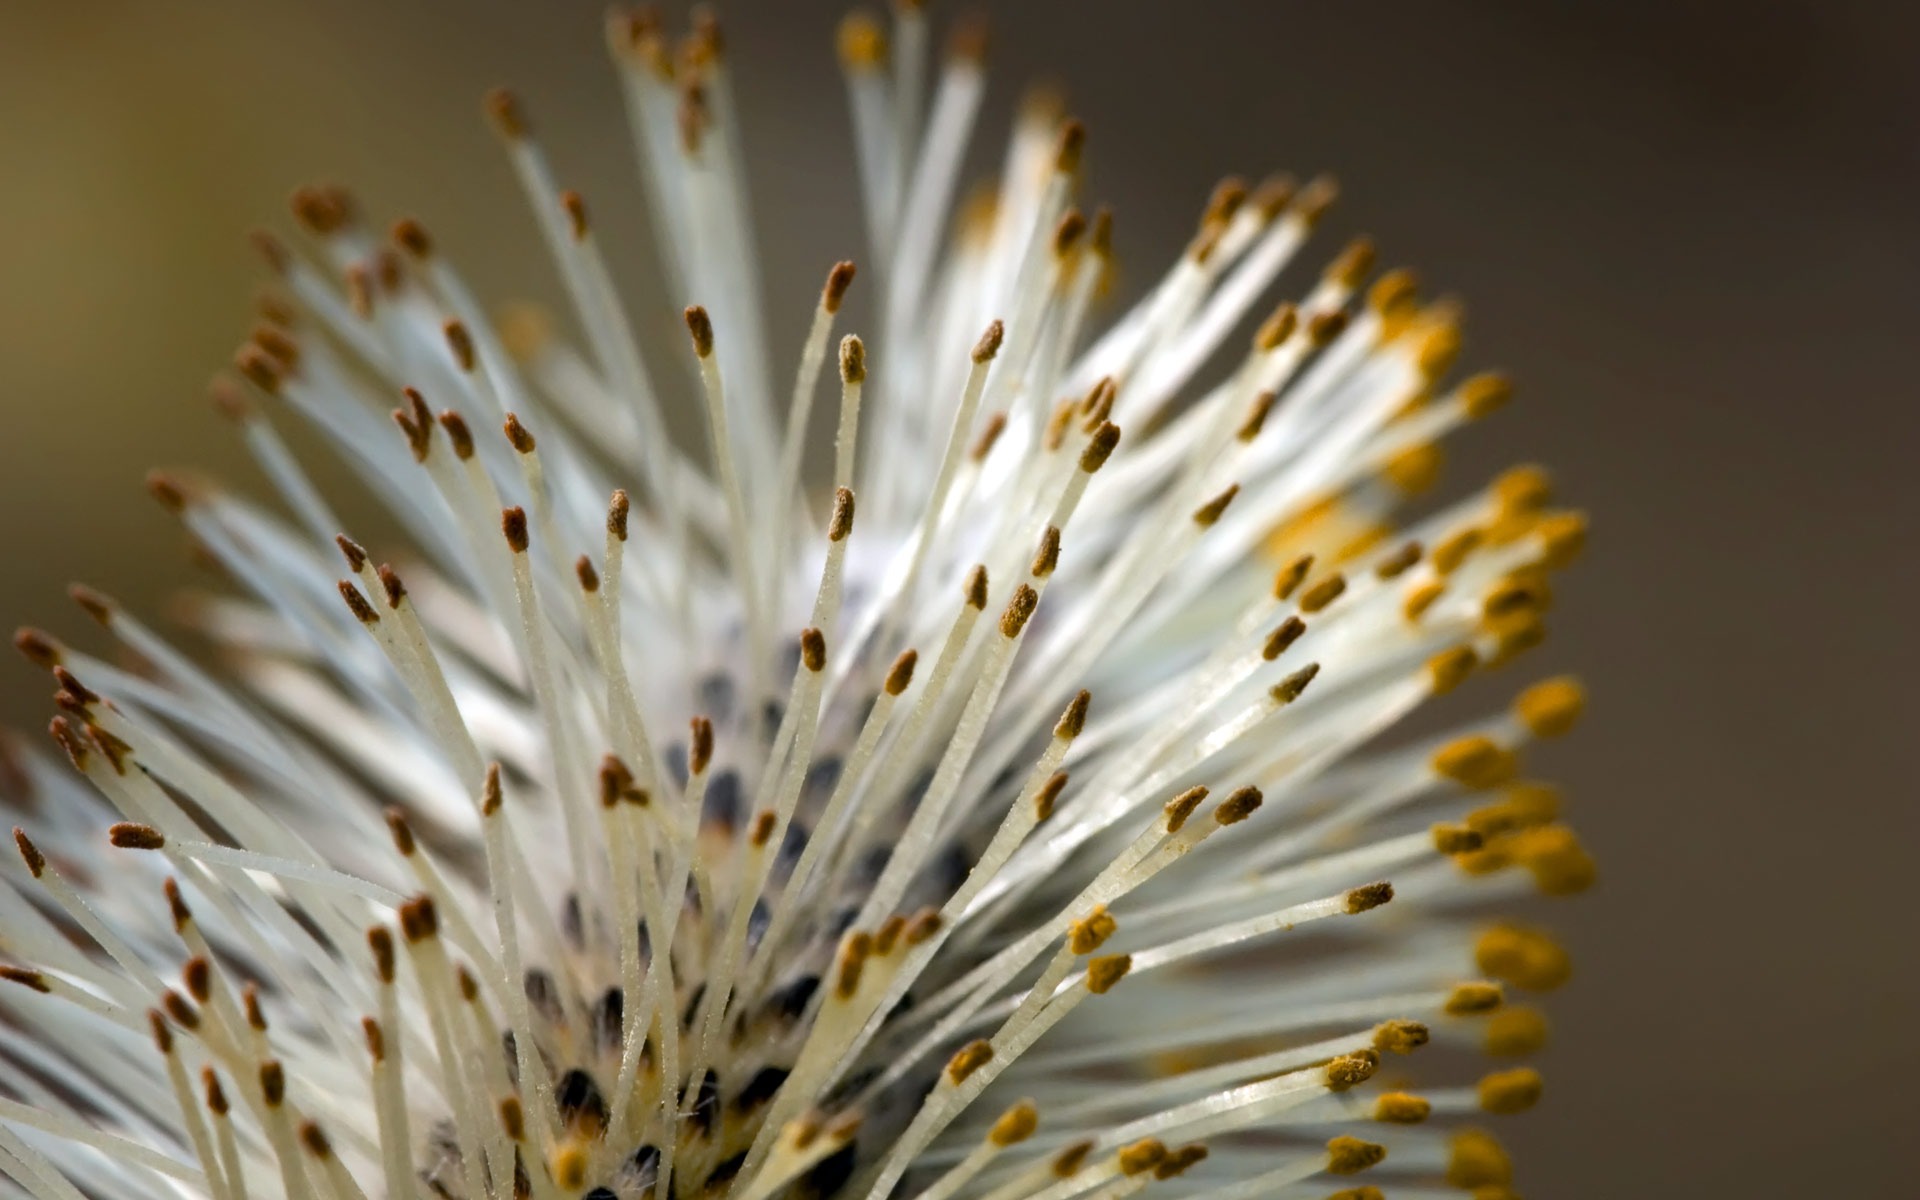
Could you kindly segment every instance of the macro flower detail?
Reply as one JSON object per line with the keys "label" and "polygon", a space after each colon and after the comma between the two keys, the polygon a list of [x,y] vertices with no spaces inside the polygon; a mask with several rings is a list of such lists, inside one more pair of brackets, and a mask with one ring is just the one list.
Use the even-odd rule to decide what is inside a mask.
{"label": "macro flower detail", "polygon": [[[840,27],[869,254],[830,265],[799,353],[773,345],[744,181],[749,155],[718,24],[701,14],[678,44],[650,11],[608,23],[668,297],[688,303],[672,346],[635,325],[584,198],[563,188],[520,99],[497,91],[485,106],[556,266],[579,342],[524,306],[491,318],[443,248],[413,219],[379,233],[338,187],[297,191],[298,244],[257,236],[277,280],[215,398],[277,494],[261,502],[199,477],[156,471],[148,484],[225,584],[182,605],[194,652],[91,588],[72,591],[110,650],[23,629],[17,646],[57,681],[51,743],[6,741],[0,783],[18,847],[0,890],[0,1176],[33,1200],[176,1196],[220,1200],[663,1200],[667,1197],[1050,1200],[1133,1196],[1508,1196],[1513,1169],[1487,1124],[1539,1101],[1545,1018],[1517,994],[1552,991],[1573,969],[1549,932],[1487,912],[1586,889],[1595,867],[1521,757],[1576,724],[1585,696],[1569,678],[1525,684],[1509,706],[1433,735],[1395,729],[1431,696],[1499,687],[1497,671],[1541,641],[1555,574],[1579,553],[1586,525],[1530,466],[1437,504],[1438,439],[1509,400],[1502,376],[1456,376],[1461,313],[1353,241],[1301,288],[1278,288],[1337,196],[1330,180],[1218,184],[1191,240],[1131,306],[1111,305],[1112,217],[1079,208],[1087,133],[1046,96],[1019,110],[998,180],[963,202],[959,180],[985,88],[985,31],[963,20],[937,60],[923,6],[901,0],[888,22],[857,14]],[[386,508],[392,528],[347,533],[305,460],[322,445]],[[837,375],[832,452],[810,466],[806,430]],[[665,413],[699,411],[705,446],[676,445]],[[863,311],[873,337],[833,336]]]}

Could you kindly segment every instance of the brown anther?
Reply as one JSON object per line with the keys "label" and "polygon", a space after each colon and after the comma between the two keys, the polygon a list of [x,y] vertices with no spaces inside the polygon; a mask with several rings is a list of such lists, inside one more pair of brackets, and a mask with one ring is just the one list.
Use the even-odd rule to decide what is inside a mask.
{"label": "brown anther", "polygon": [[502,1099],[497,1106],[497,1114],[502,1130],[511,1142],[520,1143],[526,1141],[526,1133],[523,1105],[517,1096],[509,1096]]}
{"label": "brown anther", "polygon": [[900,695],[910,686],[917,663],[917,650],[909,649],[904,651],[895,659],[884,680],[883,687],[887,694],[896,697]]}
{"label": "brown anther", "polygon": [[1117,1158],[1117,1165],[1124,1176],[1137,1176],[1154,1169],[1164,1161],[1169,1152],[1163,1142],[1155,1138],[1145,1138],[1120,1149]]}
{"label": "brown anther", "polygon": [[207,1108],[218,1118],[224,1118],[229,1110],[229,1105],[214,1068],[209,1066],[203,1068],[202,1076]]}
{"label": "brown anther", "polygon": [[192,914],[186,903],[176,880],[170,877],[164,881],[163,890],[169,906],[170,915],[176,932],[183,932],[192,920]]}
{"label": "brown anther", "polygon": [[844,487],[836,488],[828,532],[830,542],[838,542],[844,540],[853,530],[855,515],[855,496],[851,489]]}
{"label": "brown anther", "polygon": [[499,762],[492,762],[488,765],[483,783],[482,812],[484,816],[491,816],[503,806],[503,795],[501,783],[501,770]]}
{"label": "brown anther", "polygon": [[19,985],[44,994],[51,992],[51,985],[41,972],[25,968],[7,965],[0,965],[0,979]]}
{"label": "brown anther", "polygon": [[703,716],[692,718],[691,725],[691,737],[689,755],[689,772],[694,775],[702,774],[711,763],[714,746],[713,726],[711,720]]}
{"label": "brown anther", "polygon": [[921,945],[939,933],[944,926],[945,920],[937,909],[926,907],[914,914],[907,922],[904,934],[906,944],[911,947]]}
{"label": "brown anther", "polygon": [[337,585],[340,594],[353,616],[364,625],[371,626],[377,624],[380,618],[377,612],[367,600],[358,587],[348,580],[340,580]]}
{"label": "brown anther", "polygon": [[161,831],[149,825],[131,822],[119,822],[109,827],[109,840],[112,845],[119,848],[143,850],[159,850],[165,846],[166,840]]}
{"label": "brown anther", "polygon": [[992,361],[996,356],[1004,340],[1004,323],[996,318],[988,326],[976,342],[971,351],[971,359],[976,364],[982,364]]}
{"label": "brown anther", "polygon": [[1096,995],[1105,994],[1130,972],[1132,964],[1131,954],[1120,954],[1094,958],[1089,961],[1086,976],[1086,985],[1089,992]]}
{"label": "brown anther", "polygon": [[285,1074],[281,1063],[275,1060],[267,1060],[259,1065],[259,1079],[265,1102],[269,1108],[279,1108],[285,1100]]}
{"label": "brown anther", "polygon": [[1070,1144],[1057,1153],[1049,1163],[1050,1173],[1059,1178],[1069,1178],[1079,1171],[1096,1144],[1093,1139],[1084,1139]]}
{"label": "brown anther", "polygon": [[384,1031],[376,1019],[370,1016],[362,1019],[363,1036],[371,1059],[376,1063],[384,1061],[386,1057],[386,1048]]}
{"label": "brown anther", "polygon": [[1334,341],[1345,331],[1349,324],[1349,319],[1345,311],[1335,310],[1315,313],[1307,321],[1307,335],[1311,346],[1315,349],[1323,349]]}
{"label": "brown anther", "polygon": [[306,1151],[317,1159],[323,1160],[331,1157],[331,1148],[327,1138],[320,1126],[311,1120],[301,1122],[298,1131],[299,1138]]}
{"label": "brown anther", "polygon": [[891,955],[898,946],[906,927],[907,919],[903,914],[896,913],[889,916],[875,932],[873,953],[877,957],[886,957]]}
{"label": "brown anther", "polygon": [[403,935],[409,943],[417,943],[436,937],[438,933],[437,909],[431,896],[423,894],[401,904],[397,910]]}
{"label": "brown anther", "polygon": [[1192,513],[1194,524],[1202,529],[1209,528],[1217,522],[1238,494],[1240,487],[1239,483],[1234,483]]}
{"label": "brown anther", "polygon": [[1010,640],[1018,638],[1038,605],[1039,593],[1023,582],[1016,589],[1001,617],[1000,626],[1001,635]]}
{"label": "brown anther", "polygon": [[168,511],[177,514],[183,512],[191,499],[191,494],[186,484],[177,477],[162,471],[150,471],[146,478],[146,485],[149,492]]}
{"label": "brown anther", "polygon": [[291,264],[292,258],[284,243],[275,235],[265,229],[252,229],[247,235],[250,243],[263,260],[270,271],[277,275],[284,275]]}
{"label": "brown anther", "polygon": [[1209,1150],[1204,1144],[1195,1142],[1187,1144],[1169,1151],[1166,1157],[1154,1169],[1155,1180],[1165,1180],[1178,1177],[1209,1156]]}
{"label": "brown anther", "polygon": [[1317,676],[1320,670],[1320,663],[1310,663],[1290,674],[1269,689],[1269,696],[1275,703],[1283,706],[1294,702]]}
{"label": "brown anther", "polygon": [[575,567],[576,577],[584,593],[591,595],[597,593],[600,585],[599,575],[589,556],[582,553],[576,560]]}
{"label": "brown anther", "polygon": [[1413,272],[1404,268],[1396,268],[1381,275],[1369,289],[1367,299],[1368,306],[1377,314],[1383,317],[1396,317],[1407,312],[1417,300],[1418,281]]}
{"label": "brown anther", "polygon": [[508,412],[503,423],[503,430],[508,441],[515,451],[521,454],[532,454],[536,448],[536,440],[520,421],[516,414]]}
{"label": "brown anther", "polygon": [[1260,808],[1264,799],[1262,792],[1256,787],[1244,786],[1231,793],[1214,811],[1214,821],[1221,826],[1229,826],[1244,821]]}
{"label": "brown anther", "polygon": [[1347,585],[1344,575],[1337,573],[1311,586],[1301,597],[1298,606],[1303,613],[1312,614],[1323,610],[1344,594]]}
{"label": "brown anther", "polygon": [[1382,559],[1375,566],[1376,577],[1382,580],[1390,580],[1396,578],[1410,569],[1420,561],[1423,551],[1421,543],[1410,540]]}
{"label": "brown anther", "polygon": [[1059,797],[1069,781],[1069,773],[1065,771],[1055,771],[1036,793],[1034,804],[1034,819],[1036,824],[1043,823],[1051,817]]}
{"label": "brown anther", "polygon": [[1043,579],[1051,575],[1057,567],[1060,550],[1061,532],[1057,526],[1049,525],[1042,535],[1031,561],[1029,569],[1030,576],[1036,579]]}
{"label": "brown anther", "polygon": [[994,1052],[992,1044],[984,1039],[978,1039],[965,1045],[949,1059],[945,1069],[947,1080],[956,1087],[964,1083],[967,1078],[993,1060]]}
{"label": "brown anther", "polygon": [[501,525],[504,536],[511,550],[516,554],[526,552],[529,545],[528,523],[524,509],[518,506],[503,509]]}
{"label": "brown anther", "polygon": [[84,708],[101,703],[101,697],[86,686],[64,665],[55,665],[51,671],[58,683]]}
{"label": "brown anther", "polygon": [[396,610],[408,594],[401,578],[390,564],[382,563],[376,569],[377,576],[380,581],[384,595],[391,610]]}
{"label": "brown anther", "polygon": [[1345,899],[1345,911],[1352,916],[1366,912],[1390,902],[1394,895],[1393,885],[1385,880],[1348,890]]}
{"label": "brown anther", "polygon": [[1081,690],[1075,696],[1057,722],[1053,734],[1056,739],[1070,741],[1078,736],[1084,728],[1091,701],[1090,691]]}
{"label": "brown anther", "polygon": [[591,228],[587,209],[583,197],[576,191],[570,189],[562,191],[559,195],[559,202],[568,222],[569,231],[576,242],[583,242],[587,237]]}
{"label": "brown anther", "polygon": [[685,308],[683,316],[697,357],[703,360],[712,355],[714,342],[714,332],[710,317],[706,308],[696,305]]}
{"label": "brown anther", "polygon": [[817,673],[823,669],[826,661],[826,644],[824,636],[819,629],[810,627],[802,631],[799,639],[802,661],[809,671]]}
{"label": "brown anther", "polygon": [[527,134],[528,128],[524,112],[516,95],[506,88],[494,88],[487,93],[484,100],[484,108],[489,119],[498,134],[509,141],[519,140]]}
{"label": "brown anther", "polygon": [[627,492],[623,489],[616,489],[611,496],[606,523],[607,532],[618,541],[623,543],[627,540],[630,502]]}
{"label": "brown anther", "polygon": [[1276,394],[1271,391],[1263,391],[1255,397],[1242,424],[1236,432],[1236,439],[1243,443],[1251,442],[1257,437],[1276,401]]}
{"label": "brown anther", "polygon": [[395,947],[390,931],[382,926],[375,926],[368,929],[366,936],[377,978],[384,984],[392,984],[395,979]]}
{"label": "brown anther", "polygon": [[837,314],[856,275],[856,265],[850,261],[840,261],[831,268],[822,292],[821,306],[828,314]]}
{"label": "brown anther", "polygon": [[835,995],[842,1000],[850,1000],[858,991],[866,962],[871,955],[873,947],[873,936],[867,931],[856,931],[847,937],[841,948],[836,972]]}
{"label": "brown anther", "polygon": [[35,878],[42,878],[46,865],[45,857],[22,829],[15,826],[13,834],[17,849],[31,874]]}
{"label": "brown anther", "polygon": [[205,1005],[211,997],[212,974],[212,965],[206,957],[197,955],[184,963],[182,969],[182,978],[189,994],[197,1004]]}
{"label": "brown anther", "polygon": [[1079,471],[1090,475],[1098,472],[1110,456],[1117,445],[1121,435],[1119,427],[1111,422],[1105,422],[1095,431],[1081,455],[1078,466]]}
{"label": "brown anther", "polygon": [[988,576],[984,564],[976,564],[970,571],[963,585],[966,604],[978,611],[983,611],[988,601]]}
{"label": "brown anther", "polygon": [[1305,623],[1296,615],[1290,615],[1269,634],[1262,650],[1263,660],[1271,662],[1278,658],[1303,635],[1307,628]]}
{"label": "brown anther", "polygon": [[994,412],[987,417],[978,436],[969,451],[970,458],[976,462],[985,460],[1007,425],[1007,418],[1004,412]]}
{"label": "brown anther", "polygon": [[856,335],[849,334],[841,339],[838,362],[842,381],[846,384],[856,384],[864,382],[867,372],[866,354],[863,341]]}
{"label": "brown anther", "polygon": [[1195,786],[1185,790],[1164,805],[1163,810],[1165,832],[1170,835],[1178,833],[1187,821],[1209,794],[1209,789],[1204,786]]}
{"label": "brown anther", "polygon": [[1061,124],[1055,145],[1053,164],[1056,172],[1062,174],[1072,174],[1078,171],[1083,158],[1086,132],[1083,124],[1076,119],[1069,118]]}
{"label": "brown anther", "polygon": [[748,843],[755,848],[763,848],[771,838],[777,823],[777,814],[770,810],[762,810],[755,815],[748,831]]}
{"label": "brown anther", "polygon": [[197,1010],[180,994],[169,989],[162,994],[161,1003],[171,1021],[182,1028],[191,1030],[199,1027],[201,1018]]}
{"label": "brown anther", "polygon": [[441,412],[437,418],[439,423],[446,432],[455,457],[464,462],[471,459],[476,448],[470,428],[462,416],[453,410],[449,409]]}
{"label": "brown anther", "polygon": [[1273,595],[1276,600],[1284,602],[1289,599],[1310,574],[1315,561],[1313,555],[1309,554],[1299,557],[1281,568],[1276,574],[1273,586]]}
{"label": "brown anther", "polygon": [[[163,1013],[157,1009],[149,1009],[148,1014],[150,1032],[157,1048],[163,1056],[171,1056],[174,1048],[172,1031]],[[19,982],[15,974],[16,968],[0,967],[0,977]],[[46,991],[46,987],[42,984],[35,990]]]}
{"label": "brown anther", "polygon": [[351,571],[357,574],[366,566],[369,557],[365,549],[345,534],[338,534],[334,542],[341,552]]}

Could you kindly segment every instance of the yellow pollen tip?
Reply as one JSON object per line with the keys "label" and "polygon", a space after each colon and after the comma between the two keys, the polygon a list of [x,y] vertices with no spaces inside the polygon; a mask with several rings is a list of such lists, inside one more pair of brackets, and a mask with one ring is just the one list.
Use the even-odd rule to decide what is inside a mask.
{"label": "yellow pollen tip", "polygon": [[1436,579],[1421,582],[1410,588],[1403,603],[1402,611],[1404,618],[1410,622],[1418,622],[1445,591],[1445,582]]}
{"label": "yellow pollen tip", "polygon": [[996,1147],[1004,1148],[1018,1144],[1030,1138],[1038,1126],[1038,1109],[1032,1100],[1023,1100],[1005,1111],[996,1121],[988,1136],[988,1140]]}
{"label": "yellow pollen tip", "polygon": [[1107,941],[1117,929],[1117,923],[1104,906],[1097,906],[1087,917],[1071,924],[1068,942],[1071,952],[1076,955],[1090,955]]}
{"label": "yellow pollen tip", "polygon": [[1492,486],[1492,494],[1504,514],[1534,513],[1545,507],[1552,499],[1552,480],[1544,468],[1529,463],[1511,468],[1496,478]]}
{"label": "yellow pollen tip", "polygon": [[1511,1160],[1500,1143],[1492,1134],[1476,1129],[1466,1129],[1455,1134],[1451,1140],[1445,1179],[1450,1186],[1463,1189],[1472,1189],[1490,1186],[1504,1186],[1512,1181]]}
{"label": "yellow pollen tip", "polygon": [[1371,1050],[1364,1050],[1335,1058],[1328,1063],[1326,1069],[1326,1080],[1329,1090],[1337,1092],[1345,1091],[1367,1081],[1377,1071],[1380,1059],[1378,1052]]}
{"label": "yellow pollen tip", "polygon": [[1475,965],[1485,975],[1528,991],[1549,991],[1564,985],[1573,974],[1570,955],[1551,936],[1541,931],[1502,923],[1485,931],[1475,943]]}
{"label": "yellow pollen tip", "polygon": [[1438,482],[1445,463],[1445,451],[1439,443],[1427,442],[1409,448],[1390,458],[1381,469],[1381,476],[1404,496],[1418,496],[1430,491]]}
{"label": "yellow pollen tip", "polygon": [[1571,829],[1559,824],[1520,830],[1509,838],[1513,857],[1529,868],[1541,893],[1551,896],[1575,895],[1592,886],[1598,873],[1594,862]]}
{"label": "yellow pollen tip", "polygon": [[1521,781],[1508,785],[1500,802],[1474,810],[1466,816],[1466,826],[1488,838],[1522,829],[1551,823],[1559,816],[1561,801],[1557,790],[1545,784],[1527,781]]}
{"label": "yellow pollen tip", "polygon": [[1571,677],[1559,677],[1538,683],[1520,694],[1515,703],[1515,713],[1536,737],[1545,738],[1559,737],[1570,731],[1579,720],[1585,705],[1585,692],[1581,685]]}
{"label": "yellow pollen tip", "polygon": [[575,1143],[567,1143],[556,1148],[551,1154],[550,1169],[553,1180],[563,1190],[576,1191],[584,1187],[589,1163],[589,1155],[585,1146]]}
{"label": "yellow pollen tip", "polygon": [[1360,1173],[1385,1159],[1387,1152],[1384,1146],[1347,1135],[1341,1135],[1330,1140],[1327,1145],[1328,1155],[1328,1173],[1338,1175],[1350,1175]]}
{"label": "yellow pollen tip", "polygon": [[1123,1148],[1118,1154],[1118,1166],[1124,1176],[1137,1176],[1155,1168],[1167,1157],[1167,1147],[1158,1139],[1148,1137]]}
{"label": "yellow pollen tip", "polygon": [[1427,666],[1433,695],[1444,695],[1454,690],[1468,677],[1478,662],[1478,655],[1471,645],[1461,645],[1442,652],[1429,660]]}
{"label": "yellow pollen tip", "polygon": [[1577,559],[1585,545],[1588,521],[1582,512],[1565,512],[1543,517],[1536,532],[1542,543],[1541,565],[1550,570],[1564,569]]}
{"label": "yellow pollen tip", "polygon": [[1097,995],[1106,993],[1129,973],[1132,964],[1131,955],[1121,954],[1092,959],[1088,965],[1086,980],[1088,991]]}
{"label": "yellow pollen tip", "polygon": [[993,1059],[994,1050],[990,1042],[982,1039],[968,1044],[955,1053],[947,1064],[946,1075],[952,1085],[959,1086],[970,1076]]}
{"label": "yellow pollen tip", "polygon": [[1406,1055],[1426,1044],[1430,1038],[1430,1032],[1427,1026],[1419,1022],[1395,1018],[1376,1027],[1373,1036],[1373,1047],[1375,1051]]}
{"label": "yellow pollen tip", "polygon": [[1478,1100],[1481,1108],[1489,1113],[1505,1115],[1522,1112],[1533,1107],[1540,1099],[1544,1087],[1540,1073],[1529,1066],[1506,1071],[1492,1073],[1482,1078],[1477,1087]]}
{"label": "yellow pollen tip", "polygon": [[1490,415],[1510,402],[1512,395],[1512,384],[1505,376],[1497,374],[1484,374],[1471,377],[1459,384],[1458,395],[1468,419],[1478,420]]}
{"label": "yellow pollen tip", "polygon": [[1443,777],[1471,789],[1493,788],[1510,781],[1518,774],[1518,757],[1485,735],[1469,735],[1448,743],[1436,751],[1431,761],[1432,768]]}
{"label": "yellow pollen tip", "polygon": [[1465,1016],[1489,1013],[1499,1008],[1503,1002],[1503,994],[1496,984],[1475,981],[1457,984],[1448,997],[1442,1009],[1449,1015]]}
{"label": "yellow pollen tip", "polygon": [[1484,539],[1484,532],[1476,527],[1467,527],[1445,538],[1434,546],[1430,559],[1435,570],[1442,575],[1449,575],[1456,571],[1471,553],[1481,545]]}
{"label": "yellow pollen tip", "polygon": [[1542,1011],[1529,1006],[1516,1005],[1503,1008],[1490,1016],[1486,1023],[1483,1045],[1486,1054],[1501,1057],[1522,1057],[1539,1053],[1545,1047],[1549,1034],[1549,1025]]}
{"label": "yellow pollen tip", "polygon": [[1431,1112],[1431,1103],[1424,1098],[1405,1092],[1390,1092],[1377,1097],[1373,1111],[1373,1119],[1381,1123],[1396,1124],[1417,1124],[1426,1120]]}
{"label": "yellow pollen tip", "polygon": [[1369,1185],[1348,1189],[1344,1189],[1330,1194],[1325,1200],[1385,1200],[1384,1193],[1379,1189]]}
{"label": "yellow pollen tip", "polygon": [[849,69],[874,69],[884,64],[889,53],[885,32],[879,22],[869,13],[857,11],[847,15],[842,21],[837,32],[837,49],[843,66]]}

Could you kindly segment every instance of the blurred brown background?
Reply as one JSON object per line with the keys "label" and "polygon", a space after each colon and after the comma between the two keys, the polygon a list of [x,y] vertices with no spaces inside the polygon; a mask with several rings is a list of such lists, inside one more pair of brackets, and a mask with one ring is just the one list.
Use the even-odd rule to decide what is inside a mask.
{"label": "blurred brown background", "polygon": [[[1057,77],[1091,130],[1092,193],[1118,201],[1120,249],[1137,282],[1172,254],[1213,180],[1227,172],[1334,169],[1346,185],[1335,233],[1373,232],[1386,256],[1469,298],[1473,357],[1512,368],[1525,402],[1454,448],[1458,483],[1520,457],[1545,461],[1597,517],[1594,550],[1569,585],[1541,666],[1577,666],[1597,697],[1589,727],[1542,763],[1574,788],[1575,814],[1606,869],[1603,889],[1561,912],[1582,976],[1559,1000],[1547,1106],[1510,1124],[1527,1194],[1556,1197],[1914,1195],[1898,1141],[1920,1116],[1914,899],[1916,662],[1916,402],[1911,348],[1920,253],[1920,16],[1893,3],[1325,4],[997,3],[996,94],[978,140],[994,141],[1023,82]],[[638,262],[637,194],[595,2],[222,1],[76,4],[6,0],[0,17],[0,495],[13,514],[0,614],[81,631],[60,589],[80,577],[151,610],[185,577],[176,531],[140,490],[149,464],[199,464],[253,479],[201,391],[241,335],[258,270],[240,232],[282,218],[286,191],[315,177],[352,181],[375,213],[418,213],[488,296],[556,292],[476,101],[497,81],[523,89],[565,175]],[[779,345],[795,345],[823,264],[860,251],[829,0],[735,0],[723,8],[742,86]],[[33,727],[45,721],[45,684],[22,667],[5,675],[0,714]]]}

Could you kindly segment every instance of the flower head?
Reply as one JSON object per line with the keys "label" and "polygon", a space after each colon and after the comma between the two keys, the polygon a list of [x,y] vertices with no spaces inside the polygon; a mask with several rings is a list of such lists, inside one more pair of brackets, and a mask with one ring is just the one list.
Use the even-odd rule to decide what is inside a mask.
{"label": "flower head", "polygon": [[[873,341],[839,339],[837,430],[829,463],[805,469],[806,427],[857,272],[832,265],[790,381],[767,339],[726,50],[708,17],[676,48],[653,16],[618,16],[609,27],[670,295],[690,300],[677,354],[644,356],[583,198],[560,187],[520,100],[495,92],[486,106],[566,286],[579,346],[525,310],[492,320],[418,222],[377,237],[341,189],[297,192],[302,249],[260,238],[280,285],[216,395],[279,495],[269,503],[171,473],[149,483],[232,586],[186,612],[226,665],[214,671],[106,597],[74,589],[117,653],[22,631],[19,647],[58,680],[54,754],[18,747],[4,761],[19,857],[2,887],[0,1171],[37,1200],[91,1196],[637,1200],[640,1196],[1114,1198],[1141,1190],[1235,1198],[1336,1190],[1361,1171],[1500,1193],[1510,1173],[1497,1141],[1458,1122],[1530,1107],[1542,1089],[1531,1067],[1449,1080],[1399,1060],[1433,1040],[1504,1057],[1538,1049],[1545,1022],[1507,993],[1555,988],[1571,968],[1547,932],[1476,917],[1487,900],[1581,891],[1594,874],[1549,788],[1520,778],[1526,745],[1568,731],[1584,700],[1570,680],[1533,684],[1507,710],[1428,737],[1387,736],[1406,714],[1538,643],[1555,573],[1579,550],[1581,518],[1552,509],[1546,475],[1523,467],[1448,505],[1414,507],[1438,470],[1437,438],[1505,403],[1499,376],[1453,377],[1460,317],[1356,241],[1277,308],[1259,309],[1335,197],[1330,181],[1219,185],[1192,240],[1130,309],[1096,318],[1112,266],[1111,218],[1076,208],[1086,132],[1047,101],[1021,110],[998,184],[955,213],[955,186],[982,92],[984,36],[963,24],[928,88],[926,14],[902,2],[891,26],[854,16],[840,30],[868,223]],[[301,465],[309,443],[326,443],[388,508],[400,532],[355,541]],[[675,445],[662,414],[685,402],[705,414],[705,451]],[[289,445],[276,430],[289,413],[319,432]]]}

